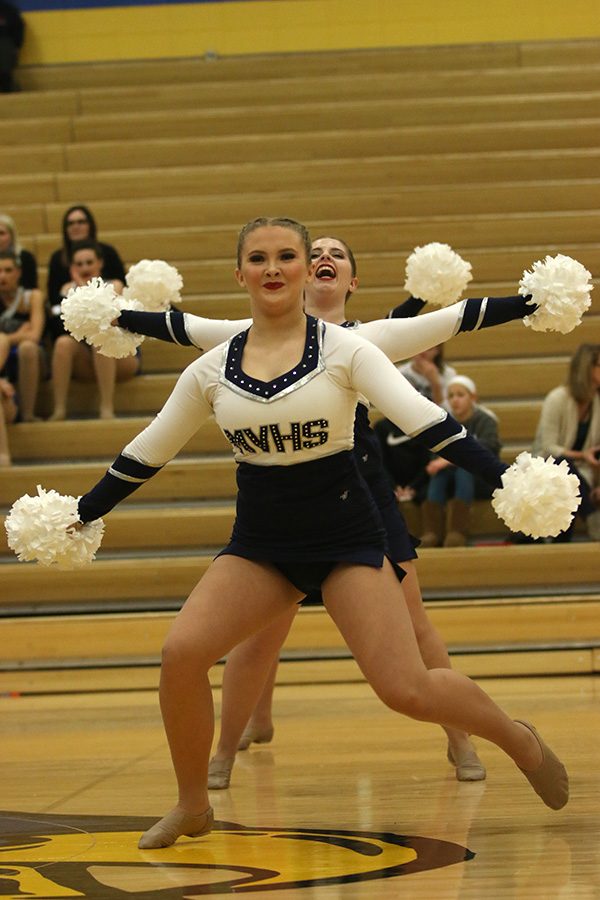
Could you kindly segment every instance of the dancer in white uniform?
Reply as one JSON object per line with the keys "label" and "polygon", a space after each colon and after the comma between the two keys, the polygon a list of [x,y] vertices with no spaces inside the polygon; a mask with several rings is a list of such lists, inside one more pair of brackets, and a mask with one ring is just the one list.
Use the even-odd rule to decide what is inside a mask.
{"label": "dancer in white uniform", "polygon": [[[367,324],[348,322],[344,305],[358,288],[357,267],[351,248],[342,240],[330,237],[314,239],[311,250],[312,270],[305,291],[305,311],[326,321],[350,327],[386,350],[394,362],[441,334],[450,337],[458,331],[475,330],[523,317],[534,310],[523,296],[500,298],[470,299],[454,305],[449,312],[427,314],[414,324],[403,317],[416,315],[426,304],[414,296],[391,311],[386,319]],[[273,737],[272,700],[280,650],[299,607],[292,607],[289,613],[232,650],[227,659],[223,680],[220,735],[215,754],[209,765],[209,789],[228,788],[237,750],[247,748],[251,742],[266,743]],[[409,534],[385,474],[378,439],[370,427],[366,405],[359,403],[355,426],[356,461],[383,518],[391,556],[406,572],[403,590],[423,660],[428,668],[452,667],[443,641],[426,613],[414,564],[416,540]],[[207,349],[250,325],[251,320],[219,321],[180,312],[152,313],[124,311],[117,322],[121,327],[164,340]],[[458,781],[484,780],[486,771],[467,735],[447,728],[448,739],[447,758],[454,765]],[[308,598],[315,603],[317,592]]]}
{"label": "dancer in white uniform", "polygon": [[170,630],[164,647],[160,691],[162,712],[179,788],[178,805],[140,838],[140,848],[168,846],[182,834],[197,836],[211,829],[206,780],[214,722],[208,669],[236,645],[290,609],[308,590],[320,587],[327,608],[376,693],[390,707],[420,720],[435,722],[489,739],[511,756],[546,804],[559,809],[569,799],[566,770],[530,725],[511,720],[473,681],[449,669],[425,669],[398,581],[403,574],[387,559],[384,528],[352,454],[355,407],[362,395],[411,435],[420,434],[432,449],[498,485],[505,466],[481,448],[447,413],[418,394],[374,346],[341,328],[305,316],[302,293],[309,274],[310,239],[302,226],[287,220],[260,219],[248,224],[241,234],[241,263],[235,274],[250,296],[253,327],[189,365],[157,418],[125,448],[103,479],[79,501],[80,520],[86,523],[105,513],[169,461],[212,413],[231,443],[238,466],[237,514],[231,541],[193,590]]}

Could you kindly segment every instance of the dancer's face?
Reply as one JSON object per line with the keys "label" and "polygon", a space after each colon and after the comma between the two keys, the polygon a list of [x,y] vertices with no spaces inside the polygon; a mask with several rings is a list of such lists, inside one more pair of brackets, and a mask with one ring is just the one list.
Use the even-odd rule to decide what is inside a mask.
{"label": "dancer's face", "polygon": [[87,248],[76,251],[73,256],[71,266],[73,279],[83,284],[90,280],[91,278],[100,277],[102,268],[102,261],[92,249]]}
{"label": "dancer's face", "polygon": [[309,267],[303,242],[298,234],[289,228],[269,225],[257,228],[247,235],[241,251],[241,265],[236,271],[236,278],[239,284],[246,288],[251,298],[264,312],[275,313],[290,310],[296,305],[301,309],[303,293],[309,274]]}
{"label": "dancer's face", "polygon": [[342,242],[334,238],[322,237],[313,241],[311,255],[311,274],[306,291],[307,299],[313,299],[326,294],[333,294],[344,298],[356,289],[359,280],[352,274],[352,265],[347,249]]}

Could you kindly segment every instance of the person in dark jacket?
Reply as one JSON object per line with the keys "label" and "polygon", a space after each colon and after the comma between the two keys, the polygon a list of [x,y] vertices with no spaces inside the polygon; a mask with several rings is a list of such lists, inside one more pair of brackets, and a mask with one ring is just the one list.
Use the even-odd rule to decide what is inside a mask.
{"label": "person in dark jacket", "polygon": [[0,92],[7,93],[15,91],[19,89],[13,74],[18,62],[19,52],[23,44],[25,32],[25,23],[17,7],[6,0],[0,0]]}

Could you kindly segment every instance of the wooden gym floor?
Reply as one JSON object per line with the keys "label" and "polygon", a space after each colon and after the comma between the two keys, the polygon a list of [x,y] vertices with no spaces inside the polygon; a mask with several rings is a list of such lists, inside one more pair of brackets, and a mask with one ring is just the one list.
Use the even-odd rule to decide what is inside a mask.
{"label": "wooden gym floor", "polygon": [[139,832],[172,805],[174,784],[154,690],[2,696],[0,702],[3,731],[0,759],[3,775],[3,810],[0,814],[0,898],[64,898],[175,900],[225,893],[298,900],[365,900],[369,898],[529,900],[591,900],[600,896],[600,849],[598,824],[600,715],[598,679],[591,676],[488,679],[481,683],[512,715],[530,718],[567,763],[571,778],[571,800],[565,809],[556,813],[544,807],[506,756],[482,740],[477,745],[490,773],[486,783],[459,784],[445,759],[445,739],[438,728],[401,718],[382,706],[364,683],[293,684],[276,689],[276,731],[273,743],[239,754],[229,791],[211,792],[218,827],[209,837],[180,840],[173,849],[141,852],[136,847]]}

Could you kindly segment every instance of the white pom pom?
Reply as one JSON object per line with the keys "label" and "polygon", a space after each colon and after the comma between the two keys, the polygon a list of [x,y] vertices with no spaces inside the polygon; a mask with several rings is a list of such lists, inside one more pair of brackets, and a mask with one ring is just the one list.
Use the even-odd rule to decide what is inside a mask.
{"label": "white pom pom", "polygon": [[100,278],[93,278],[87,284],[70,289],[66,297],[61,304],[61,317],[67,330],[79,341],[86,340],[92,335],[109,326],[112,319],[120,313],[117,303],[117,295],[112,284],[105,282]]}
{"label": "white pom pom", "polygon": [[37,496],[32,497],[26,494],[14,503],[5,521],[9,547],[15,552],[20,561],[35,561],[44,566],[53,566],[63,570],[79,568],[91,562],[101,543],[104,527],[103,519],[88,523],[79,530],[68,530],[70,526],[79,521],[77,508],[78,498],[62,495],[53,490],[47,491],[37,485]]}
{"label": "white pom pom", "polygon": [[459,299],[472,277],[470,264],[462,259],[449,245],[434,242],[415,249],[407,259],[405,288],[413,296],[439,305],[443,307],[455,302]]}
{"label": "white pom pom", "polygon": [[124,297],[129,298],[134,298],[142,304],[142,308],[147,311],[157,312],[167,310],[172,304],[182,302],[180,292],[183,286],[183,280],[177,269],[162,260],[152,260],[144,259],[131,266],[126,276],[127,286],[124,291]]}
{"label": "white pom pom", "polygon": [[135,354],[137,347],[144,341],[144,336],[131,333],[111,324],[123,309],[142,309],[142,305],[134,300],[125,300],[115,292],[113,284],[104,282],[101,278],[93,278],[87,284],[70,289],[66,297],[61,304],[61,316],[67,330],[79,341],[84,340],[96,347],[106,356],[121,358]]}
{"label": "white pom pom", "polygon": [[[137,349],[145,340],[145,336],[131,332],[118,326],[109,325],[98,331],[88,339],[99,351],[104,356],[115,358],[123,358],[134,355]],[[125,300],[118,296],[117,301],[117,312],[114,318],[120,314],[121,310],[128,309],[141,309],[141,305],[133,300]]]}
{"label": "white pom pom", "polygon": [[569,471],[568,464],[564,460],[557,465],[553,457],[535,457],[527,452],[522,452],[502,476],[503,487],[494,491],[492,505],[498,515],[512,531],[520,531],[535,538],[555,536],[568,528],[581,501],[578,478]]}
{"label": "white pom pom", "polygon": [[590,283],[591,274],[582,264],[568,256],[559,254],[555,257],[547,256],[545,260],[535,262],[530,271],[525,270],[519,285],[519,293],[524,296],[532,295],[531,304],[538,304],[538,309],[522,320],[535,331],[557,331],[564,334],[568,333],[581,323],[581,317],[591,304],[590,293],[594,286]]}

